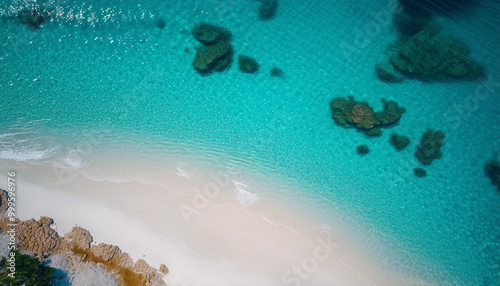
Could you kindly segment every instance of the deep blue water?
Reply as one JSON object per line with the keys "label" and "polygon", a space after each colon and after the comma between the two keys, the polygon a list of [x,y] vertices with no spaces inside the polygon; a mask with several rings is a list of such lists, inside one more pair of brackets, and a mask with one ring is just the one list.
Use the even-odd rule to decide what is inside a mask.
{"label": "deep blue water", "polygon": [[[58,11],[58,16],[35,32],[14,18],[19,2],[9,1],[1,4],[0,89],[0,158],[84,169],[97,162],[99,152],[115,152],[122,155],[133,149],[135,158],[155,158],[159,161],[181,156],[191,156],[209,163],[224,165],[288,182],[287,191],[258,194],[293,204],[300,200],[304,216],[320,217],[327,225],[329,215],[340,212],[360,244],[382,261],[381,267],[415,276],[434,285],[498,285],[500,278],[500,194],[483,174],[483,164],[500,150],[499,75],[500,66],[498,6],[494,1],[483,1],[469,9],[435,16],[446,30],[467,42],[474,58],[485,66],[490,93],[471,108],[467,107],[481,82],[424,83],[413,79],[392,86],[375,78],[373,67],[382,58],[387,46],[396,40],[396,31],[390,22],[379,24],[380,29],[359,52],[347,58],[341,44],[355,45],[356,36],[389,5],[384,1],[281,1],[276,19],[263,22],[257,19],[257,1],[138,1],[119,1],[49,1],[45,5]],[[234,51],[255,57],[262,66],[258,74],[242,74],[235,65],[224,72],[201,77],[191,66],[197,43],[189,32],[201,20],[224,26],[232,31]],[[368,102],[379,110],[382,98],[394,99],[407,110],[399,124],[377,138],[368,138],[353,129],[345,129],[333,124],[327,104],[333,97],[349,95]],[[427,168],[428,177],[420,180],[411,173],[419,164],[412,155],[420,136],[427,128],[442,129],[447,134],[442,157]],[[408,135],[413,141],[408,148],[398,153],[387,142],[392,131]],[[373,150],[365,157],[356,156],[355,146],[366,143]],[[286,78],[271,78],[268,71],[275,66],[285,70]],[[161,30],[155,24],[161,18],[168,24]]]}

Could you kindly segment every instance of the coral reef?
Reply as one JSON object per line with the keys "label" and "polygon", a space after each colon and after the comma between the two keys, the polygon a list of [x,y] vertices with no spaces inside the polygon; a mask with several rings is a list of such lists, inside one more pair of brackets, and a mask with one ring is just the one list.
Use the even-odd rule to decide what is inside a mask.
{"label": "coral reef", "polygon": [[284,71],[279,68],[275,67],[270,70],[270,75],[273,77],[278,77],[283,78],[285,75]]}
{"label": "coral reef", "polygon": [[488,160],[484,166],[484,172],[486,176],[490,179],[492,184],[496,186],[499,191],[500,191],[500,161],[493,159],[489,160]]}
{"label": "coral reef", "polygon": [[413,171],[414,175],[420,178],[426,177],[427,175],[427,173],[425,169],[421,168],[414,168]]}
{"label": "coral reef", "polygon": [[279,4],[279,0],[258,0],[261,4],[259,7],[259,11],[258,16],[259,14],[259,19],[263,21],[269,20],[275,17]]}
{"label": "coral reef", "polygon": [[387,127],[398,122],[405,110],[404,108],[398,106],[398,104],[394,101],[388,101],[383,99],[384,108],[382,111],[376,112],[366,102],[358,102],[351,96],[347,99],[339,97],[332,100],[330,104],[330,108],[332,113],[332,117],[337,124],[344,126],[353,126],[357,129],[364,132],[367,136],[379,136],[381,133],[381,127]]}
{"label": "coral reef", "polygon": [[231,40],[232,36],[230,31],[222,27],[207,23],[203,22],[195,25],[191,32],[195,39],[204,45],[212,45],[219,41],[223,41],[227,42]]}
{"label": "coral reef", "polygon": [[366,145],[361,145],[359,146],[358,146],[356,150],[359,155],[363,156],[369,153],[370,151],[368,146]]}
{"label": "coral reef", "polygon": [[197,50],[195,57],[193,61],[193,67],[199,72],[203,74],[212,72],[213,71],[222,71],[229,67],[232,61],[232,54],[233,54],[231,45],[227,42],[221,41],[215,44],[201,47]]}
{"label": "coral reef", "polygon": [[259,67],[259,66],[258,62],[254,59],[248,56],[243,55],[239,55],[238,58],[238,64],[239,70],[245,73],[255,73],[258,71]]}
{"label": "coral reef", "polygon": [[410,138],[406,136],[401,135],[394,133],[392,133],[389,139],[389,142],[393,147],[399,151],[400,151],[405,148],[410,144]]}
{"label": "coral reef", "polygon": [[478,78],[484,75],[484,68],[478,63],[468,57],[470,52],[468,46],[459,40],[448,35],[443,34],[437,25],[430,24],[416,34],[404,40],[396,53],[391,56],[390,61],[395,68],[407,76],[427,81],[433,81],[444,80],[448,78],[453,78],[473,80]]}
{"label": "coral reef", "polygon": [[442,154],[440,148],[442,147],[445,136],[444,132],[440,130],[427,130],[423,135],[416,151],[414,154],[417,159],[421,164],[426,165],[430,165],[433,161],[433,160],[441,158]]}

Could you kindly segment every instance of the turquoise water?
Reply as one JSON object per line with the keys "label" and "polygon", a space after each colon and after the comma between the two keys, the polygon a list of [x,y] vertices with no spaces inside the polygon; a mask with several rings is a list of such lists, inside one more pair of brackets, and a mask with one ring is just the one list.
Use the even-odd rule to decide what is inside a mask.
{"label": "turquoise water", "polygon": [[[35,32],[13,19],[18,2],[9,1],[0,6],[3,18],[0,51],[0,113],[0,158],[81,169],[97,164],[101,153],[129,154],[139,161],[166,161],[183,156],[289,182],[278,192],[259,193],[260,197],[280,199],[285,203],[301,201],[303,216],[322,217],[321,223],[334,224],[340,222],[323,219],[340,212],[360,245],[375,256],[383,269],[416,277],[435,285],[500,285],[500,195],[483,174],[483,163],[497,152],[500,145],[499,80],[500,65],[498,7],[491,1],[483,1],[470,10],[439,17],[438,21],[449,31],[470,44],[473,58],[485,65],[490,83],[490,93],[467,110],[480,82],[424,83],[412,80],[390,86],[376,79],[373,68],[397,37],[391,23],[379,23],[380,29],[359,52],[347,58],[341,48],[342,44],[354,45],[359,30],[365,29],[378,13],[387,9],[386,1],[339,1],[335,2],[281,1],[277,17],[271,21],[258,21],[256,1],[139,1],[47,1],[46,5],[58,11],[58,17]],[[192,26],[202,20],[223,26],[232,31],[234,51],[255,57],[261,65],[259,74],[243,74],[233,65],[228,71],[201,77],[191,66],[197,43],[190,33]],[[378,138],[368,138],[353,129],[343,129],[333,123],[328,106],[333,97],[349,95],[368,102],[379,110],[382,98],[394,99],[407,110],[399,124]],[[442,157],[427,168],[428,178],[418,179],[411,172],[418,164],[413,155],[420,136],[428,128],[442,129],[447,134]],[[392,131],[408,135],[413,143],[399,154],[387,142]],[[286,78],[271,78],[268,71],[275,66],[285,70]],[[360,158],[354,149],[360,144],[367,144],[372,152]],[[163,30],[155,26],[159,18],[168,23]]]}

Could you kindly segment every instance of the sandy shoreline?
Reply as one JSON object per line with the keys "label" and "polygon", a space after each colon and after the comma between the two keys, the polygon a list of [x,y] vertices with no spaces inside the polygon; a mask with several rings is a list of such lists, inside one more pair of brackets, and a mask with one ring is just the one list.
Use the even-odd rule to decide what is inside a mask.
{"label": "sandy shoreline", "polygon": [[[164,280],[170,285],[307,285],[315,286],[344,285],[403,285],[403,279],[392,273],[380,273],[357,253],[347,252],[351,248],[340,233],[333,238],[309,226],[308,222],[297,217],[284,216],[278,212],[265,212],[268,220],[282,223],[278,225],[273,224],[260,217],[254,206],[244,207],[230,194],[234,193],[235,184],[224,186],[203,178],[178,178],[171,182],[170,188],[193,190],[182,193],[175,193],[155,184],[144,184],[136,181],[123,183],[91,180],[81,175],[74,175],[71,180],[50,186],[43,186],[47,181],[48,168],[31,166],[25,169],[18,165],[16,169],[18,176],[18,218],[25,219],[44,215],[54,218],[60,233],[68,232],[75,224],[89,230],[97,243],[104,242],[118,245],[122,250],[129,253],[134,259],[143,258],[155,268],[164,263],[171,270]],[[272,209],[272,205],[259,203],[258,208]],[[6,172],[1,172],[0,180],[4,181]]]}

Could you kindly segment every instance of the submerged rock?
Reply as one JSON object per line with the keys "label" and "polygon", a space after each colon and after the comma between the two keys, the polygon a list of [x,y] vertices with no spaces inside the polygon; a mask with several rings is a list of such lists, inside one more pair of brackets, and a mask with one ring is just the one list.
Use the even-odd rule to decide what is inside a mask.
{"label": "submerged rock", "polygon": [[385,108],[381,111],[376,113],[377,125],[386,126],[392,125],[393,124],[399,121],[402,116],[402,114],[407,110],[403,107],[399,107],[398,103],[395,101],[382,99],[383,104]]}
{"label": "submerged rock", "polygon": [[382,111],[376,112],[366,102],[358,102],[351,96],[346,99],[341,97],[333,99],[330,104],[330,108],[332,113],[332,117],[337,124],[344,126],[352,126],[370,136],[377,136],[381,135],[381,127],[387,127],[398,122],[405,110],[404,108],[398,106],[398,104],[394,101],[388,101],[383,99],[384,108]]}
{"label": "submerged rock", "polygon": [[471,5],[476,3],[480,1],[468,0],[438,0],[440,1],[432,0],[398,0],[404,11],[408,13],[422,17],[431,17],[435,13],[444,14],[448,14],[457,10],[466,9],[470,9],[470,5]]}
{"label": "submerged rock", "polygon": [[201,22],[192,28],[192,34],[203,46],[196,48],[197,50],[195,57],[192,64],[197,71],[202,74],[207,74],[216,71],[222,71],[228,68],[231,64],[233,60],[233,50],[229,41],[232,37],[230,31],[224,28],[211,24]]}
{"label": "submerged rock", "polygon": [[392,133],[389,139],[389,143],[396,149],[399,151],[400,151],[409,145],[410,141],[410,138],[406,136],[401,135],[394,133]]}
{"label": "submerged rock", "polygon": [[414,35],[422,30],[426,25],[430,23],[431,19],[430,15],[426,14],[423,15],[418,13],[413,13],[403,10],[399,13],[393,14],[393,21],[394,25],[398,30],[401,36],[405,37]]}
{"label": "submerged rock", "polygon": [[358,146],[356,150],[359,155],[363,156],[369,153],[370,151],[368,146],[366,145],[361,145],[359,146]]}
{"label": "submerged rock", "polygon": [[261,4],[259,7],[259,19],[263,21],[269,20],[275,17],[279,4],[279,0],[258,0]]}
{"label": "submerged rock", "polygon": [[416,151],[414,154],[417,159],[421,164],[425,165],[429,165],[436,159],[441,158],[442,154],[440,148],[442,147],[445,136],[443,131],[439,130],[427,130],[423,135]]}
{"label": "submerged rock", "polygon": [[38,7],[28,10],[23,10],[19,12],[18,17],[21,22],[29,27],[34,30],[36,30],[40,28],[43,24],[48,22],[50,19],[50,11],[42,7]]}
{"label": "submerged rock", "polygon": [[258,62],[254,59],[248,56],[243,55],[239,55],[238,58],[238,64],[239,70],[245,73],[255,73],[258,71],[259,67],[259,66]]}
{"label": "submerged rock", "polygon": [[191,31],[194,38],[204,45],[212,45],[222,41],[226,42],[231,40],[232,36],[231,32],[225,28],[215,25],[203,22],[201,22],[193,27],[192,31]]}
{"label": "submerged rock", "polygon": [[365,131],[365,134],[370,137],[377,137],[382,135],[382,131],[381,128],[377,127],[375,127],[371,129]]}
{"label": "submerged rock", "polygon": [[193,61],[193,67],[200,73],[204,74],[209,73],[213,71],[222,71],[229,67],[232,61],[232,48],[229,43],[224,41],[220,41],[215,44],[207,46],[203,46],[197,50],[195,57]]}
{"label": "submerged rock", "polygon": [[389,83],[396,83],[401,82],[405,80],[405,76],[402,74],[397,70],[389,63],[383,64],[380,63],[375,66],[375,71],[378,78],[382,81]]}
{"label": "submerged rock", "polygon": [[494,159],[490,159],[484,166],[484,172],[486,176],[490,179],[492,184],[496,186],[499,191],[500,191],[500,161]]}
{"label": "submerged rock", "polygon": [[165,20],[161,19],[157,20],[156,24],[157,28],[162,29],[164,29],[166,27],[166,23]]}
{"label": "submerged rock", "polygon": [[421,168],[414,168],[413,172],[415,176],[416,176],[420,178],[426,177],[427,175],[427,173],[425,169]]}
{"label": "submerged rock", "polygon": [[472,80],[480,77],[484,75],[484,69],[480,64],[469,58],[469,49],[467,45],[461,41],[451,36],[442,34],[438,25],[427,25],[423,30],[411,37],[403,41],[400,47],[397,51],[389,60],[395,68],[407,76],[428,81],[433,81],[444,80],[448,78],[452,78]]}
{"label": "submerged rock", "polygon": [[284,71],[279,68],[275,67],[270,70],[270,75],[273,77],[278,77],[283,78],[285,74],[284,75]]}

